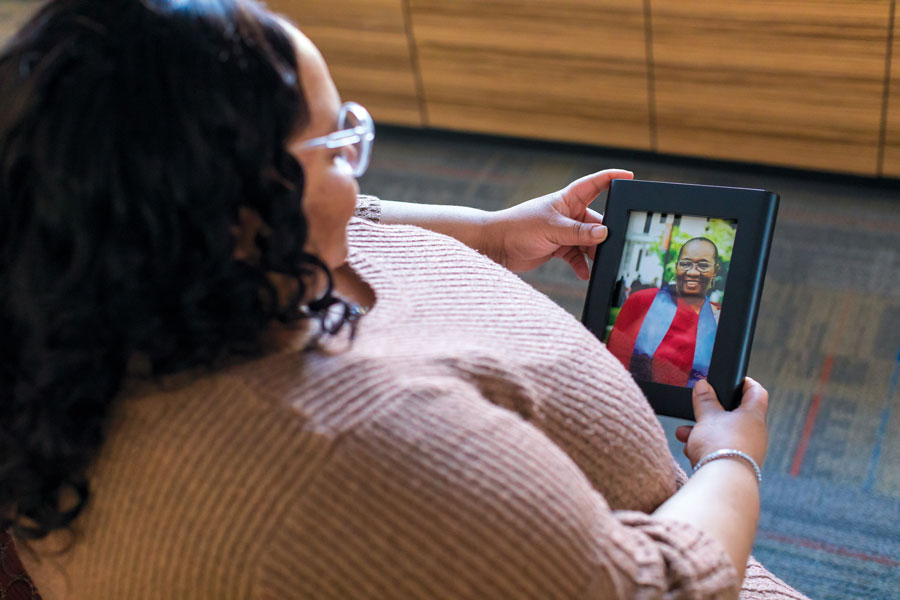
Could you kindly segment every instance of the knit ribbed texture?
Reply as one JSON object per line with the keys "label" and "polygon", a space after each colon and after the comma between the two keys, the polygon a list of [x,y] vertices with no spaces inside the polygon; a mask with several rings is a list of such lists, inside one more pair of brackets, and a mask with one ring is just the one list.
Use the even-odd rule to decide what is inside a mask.
{"label": "knit ribbed texture", "polygon": [[380,200],[376,197],[363,194],[357,195],[356,216],[363,219],[374,222],[380,221],[381,213],[381,207]]}
{"label": "knit ribbed texture", "polygon": [[[308,353],[284,352],[209,375],[134,389],[120,401],[108,440],[91,474],[95,497],[78,522],[81,538],[65,556],[74,598],[284,599],[289,598],[508,599],[525,598],[716,598],[737,596],[734,568],[717,542],[688,525],[647,516],[674,492],[684,475],[674,466],[662,429],[636,384],[604,347],[571,316],[504,269],[453,240],[413,227],[381,225],[356,219],[350,223],[350,263],[373,288],[378,302],[359,324],[355,340],[335,339]],[[759,567],[751,572],[758,597],[802,598]],[[369,216],[378,217],[377,200],[368,200]]]}

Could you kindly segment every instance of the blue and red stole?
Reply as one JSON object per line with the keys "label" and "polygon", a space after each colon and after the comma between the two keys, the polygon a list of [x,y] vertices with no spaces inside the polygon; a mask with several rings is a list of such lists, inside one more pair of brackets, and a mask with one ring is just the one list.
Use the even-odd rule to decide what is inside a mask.
{"label": "blue and red stole", "polygon": [[[653,358],[671,326],[678,308],[676,299],[668,286],[659,290],[645,315],[635,341],[629,369],[636,378],[651,381],[659,380],[653,373]],[[708,297],[701,308],[698,318],[692,365],[685,387],[692,387],[698,380],[707,378],[717,327],[717,322]]]}

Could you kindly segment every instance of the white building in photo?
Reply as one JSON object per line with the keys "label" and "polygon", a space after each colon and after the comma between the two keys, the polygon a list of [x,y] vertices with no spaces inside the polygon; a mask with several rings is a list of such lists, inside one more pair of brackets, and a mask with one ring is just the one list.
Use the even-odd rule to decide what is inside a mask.
{"label": "white building in photo", "polygon": [[661,242],[670,234],[675,226],[692,237],[699,237],[704,235],[709,218],[698,216],[685,216],[668,213],[657,213],[642,211],[632,211],[627,226],[626,239],[619,271],[620,277],[624,276],[624,283],[629,286],[638,279],[643,285],[657,287],[663,282],[663,266],[657,254],[649,250],[652,244]]}

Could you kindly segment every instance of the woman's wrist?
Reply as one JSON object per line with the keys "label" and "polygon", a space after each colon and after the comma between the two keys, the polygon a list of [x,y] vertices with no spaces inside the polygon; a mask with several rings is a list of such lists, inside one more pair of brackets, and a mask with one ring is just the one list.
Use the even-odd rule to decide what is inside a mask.
{"label": "woman's wrist", "polygon": [[494,227],[488,225],[493,213],[472,207],[409,203],[380,200],[380,222],[386,224],[399,224],[414,225],[452,237],[480,252],[489,254],[490,234],[487,230]]}
{"label": "woman's wrist", "polygon": [[479,237],[476,249],[480,252],[499,264],[506,266],[506,254],[504,250],[506,234],[509,225],[505,220],[503,210],[498,211],[486,211],[482,214],[478,230]]}
{"label": "woman's wrist", "polygon": [[735,449],[727,448],[714,451],[707,454],[702,457],[693,468],[693,473],[695,473],[700,469],[713,461],[723,459],[735,460],[743,463],[753,471],[759,485],[761,485],[762,479],[761,469],[755,460],[748,454],[742,451]]}
{"label": "woman's wrist", "polygon": [[653,517],[676,520],[688,523],[703,531],[718,541],[731,559],[741,581],[753,542],[759,517],[759,486],[751,469],[735,460],[714,460],[699,470],[671,497],[653,512]]}

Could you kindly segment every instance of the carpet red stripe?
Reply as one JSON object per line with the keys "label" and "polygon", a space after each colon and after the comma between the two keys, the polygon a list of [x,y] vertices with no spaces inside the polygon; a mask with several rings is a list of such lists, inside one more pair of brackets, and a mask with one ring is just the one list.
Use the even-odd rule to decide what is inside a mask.
{"label": "carpet red stripe", "polygon": [[819,550],[846,557],[853,558],[885,565],[891,567],[900,567],[900,561],[895,560],[884,556],[869,554],[834,545],[816,541],[810,539],[787,536],[769,532],[761,531],[760,534],[764,537],[778,542]]}
{"label": "carpet red stripe", "polygon": [[834,361],[834,356],[830,354],[826,357],[823,365],[819,381],[818,389],[812,399],[807,415],[801,439],[796,449],[790,473],[793,478],[798,475],[803,462],[808,445],[811,438],[820,404],[823,390],[829,379]]}
{"label": "carpet red stripe", "polygon": [[[795,452],[793,461],[790,471],[790,476],[795,477],[799,474],[813,431],[823,392],[830,378],[834,360],[834,352],[826,355],[822,368],[816,392],[813,397],[809,407],[800,441]],[[847,320],[852,298],[852,294],[846,294],[838,318],[838,323],[832,347],[837,349]]]}

